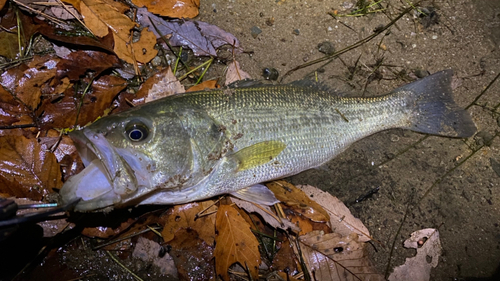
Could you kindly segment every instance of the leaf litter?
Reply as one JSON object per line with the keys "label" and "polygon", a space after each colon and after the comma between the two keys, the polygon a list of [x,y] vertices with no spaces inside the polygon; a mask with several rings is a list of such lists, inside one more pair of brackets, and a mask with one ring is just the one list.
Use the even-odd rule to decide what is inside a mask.
{"label": "leaf litter", "polygon": [[[170,45],[188,47],[197,56],[217,56],[217,49],[228,44],[238,53],[241,49],[239,42],[234,36],[215,26],[204,22],[188,20],[165,20],[152,13],[179,18],[191,18],[196,16],[200,1],[184,1],[186,10],[165,8],[156,11],[152,1],[133,1],[139,6],[147,6],[137,10],[138,24],[124,14],[131,8],[127,5],[109,0],[68,0],[72,12],[82,19],[87,29],[93,33],[89,36],[66,36],[72,34],[41,20],[21,13],[19,17],[24,26],[24,44],[38,33],[55,43],[56,55],[36,55],[25,59],[16,44],[9,44],[9,49],[0,55],[12,60],[22,57],[25,63],[15,63],[2,74],[0,93],[0,122],[3,127],[33,124],[35,128],[9,130],[2,128],[0,142],[0,195],[5,196],[27,197],[36,200],[45,199],[71,175],[79,172],[83,166],[70,139],[60,134],[60,130],[90,123],[127,103],[129,107],[169,95],[184,92],[184,87],[169,68],[156,68],[136,93],[123,92],[133,82],[108,73],[110,69],[118,71],[122,64],[119,59],[134,65],[137,71],[140,63],[146,63],[157,57],[156,39],[167,36]],[[336,198],[311,186],[294,186],[284,181],[267,184],[282,202],[271,208],[253,204],[234,198],[218,202],[206,201],[175,206],[161,214],[154,212],[137,219],[129,218],[114,226],[89,226],[79,231],[82,235],[112,241],[102,245],[105,249],[125,252],[132,251],[132,256],[147,261],[160,269],[161,274],[176,276],[184,280],[214,280],[219,276],[228,281],[234,274],[255,280],[270,272],[287,280],[301,280],[302,276],[314,273],[318,280],[381,280],[366,255],[366,244],[371,238],[365,226]],[[10,10],[2,19],[2,28],[0,40],[12,41],[16,26],[15,14]],[[226,85],[236,81],[250,78],[235,59],[229,64],[226,75]],[[426,233],[427,241],[424,246],[433,245],[433,250],[420,250],[415,258],[421,262],[423,253],[431,254],[436,264],[440,252],[435,249],[439,243],[438,235]],[[51,6],[49,15],[64,19],[72,19],[61,6]],[[217,88],[217,80],[207,80],[187,91]],[[161,233],[152,234],[158,226],[162,228]],[[77,247],[74,242],[66,246]],[[6,3],[0,0],[0,8]],[[165,1],[161,4],[169,5],[170,1]]]}

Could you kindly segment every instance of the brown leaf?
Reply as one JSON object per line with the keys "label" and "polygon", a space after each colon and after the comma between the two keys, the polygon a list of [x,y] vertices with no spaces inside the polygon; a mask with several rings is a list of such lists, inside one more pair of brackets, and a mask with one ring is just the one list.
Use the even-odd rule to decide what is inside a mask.
{"label": "brown leaf", "polygon": [[136,222],[136,220],[131,218],[127,219],[129,220],[123,222],[117,227],[109,227],[105,226],[93,227],[88,227],[84,228],[81,234],[85,236],[91,237],[94,238],[96,237],[105,239],[119,234],[123,232],[127,229],[134,223]]}
{"label": "brown leaf", "polygon": [[[92,83],[92,92],[85,95],[82,102],[82,97],[77,98],[73,97],[72,93],[68,93],[59,101],[53,103],[49,100],[44,101],[41,107],[43,114],[40,119],[42,128],[67,128],[76,124],[82,126],[94,121],[99,117],[104,116],[105,110],[110,108],[113,100],[119,92],[126,87],[126,80],[115,76],[103,76]],[[72,92],[70,88],[69,92]]]}
{"label": "brown leaf", "polygon": [[306,265],[310,273],[314,275],[317,280],[330,280],[334,281],[355,280],[368,280],[373,281],[380,280],[384,280],[383,276],[379,274],[368,256],[365,248],[367,244],[359,242],[357,234],[353,233],[347,237],[336,233],[325,234],[320,231],[313,231],[300,237],[300,245]]}
{"label": "brown leaf", "polygon": [[258,270],[261,260],[258,245],[258,241],[251,231],[250,226],[240,215],[236,209],[228,205],[221,205],[217,213],[216,228],[218,233],[216,237],[216,247],[214,253],[216,264],[216,273],[221,276],[223,280],[229,280],[228,270],[231,265],[238,263],[244,268],[248,267],[251,275],[254,280],[258,280]]}
{"label": "brown leaf", "polygon": [[5,5],[7,0],[0,0],[0,10],[2,10],[4,6]]}
{"label": "brown leaf", "polygon": [[199,12],[200,0],[165,0],[161,1],[151,0],[131,0],[135,5],[139,7],[147,7],[150,12],[156,14],[169,17],[176,18],[193,18],[197,16]]}
{"label": "brown leaf", "polygon": [[202,216],[196,219],[196,215],[208,207],[213,206],[204,212],[209,213],[217,210],[217,206],[213,205],[213,200],[203,201],[203,202],[183,204],[184,205],[177,205],[170,209],[161,219],[164,220],[160,223],[164,226],[162,233],[163,238],[166,243],[173,240],[179,230],[188,228],[196,231],[201,239],[207,243],[207,245],[214,245],[215,235],[215,213],[210,215]]}
{"label": "brown leaf", "polygon": [[267,184],[268,188],[273,192],[278,200],[287,205],[291,207],[295,212],[299,213],[308,218],[314,221],[319,222],[327,222],[331,220],[328,214],[319,204],[314,201],[301,190],[289,183],[282,180],[271,182],[272,183]]}
{"label": "brown leaf", "polygon": [[115,55],[111,55],[103,52],[87,50],[79,50],[72,52],[67,56],[60,60],[57,65],[57,75],[59,78],[66,77],[73,81],[77,80],[89,70],[93,70],[95,78],[98,76],[104,71],[110,68],[120,66],[119,60]]}
{"label": "brown leaf", "polygon": [[169,253],[174,260],[179,276],[179,280],[215,280],[213,261],[213,249],[205,243],[205,241],[199,238],[197,232],[191,229],[182,229],[177,232],[176,238],[168,244],[172,247]]}
{"label": "brown leaf", "polygon": [[51,91],[47,87],[47,82],[56,75],[57,68],[55,67],[60,59],[51,55],[47,55],[45,56],[34,56],[33,60],[26,65],[22,65],[16,68],[12,68],[8,70],[1,75],[2,80],[0,84],[10,91],[13,95],[25,104],[29,108],[33,110],[38,107],[42,93],[48,93]]}
{"label": "brown leaf", "polygon": [[236,61],[232,61],[234,62],[231,62],[227,69],[225,85],[228,85],[234,82],[241,80],[247,79],[251,79],[251,76],[246,72],[242,70],[241,69],[239,63]]}
{"label": "brown leaf", "polygon": [[0,87],[0,126],[5,126],[25,124],[29,124],[33,122],[29,115],[31,112],[24,105],[19,103],[15,98],[2,87]]}
{"label": "brown leaf", "polygon": [[347,236],[353,232],[358,233],[360,242],[366,242],[371,240],[369,231],[359,219],[354,217],[346,206],[337,198],[328,193],[309,185],[300,185],[296,187],[299,188],[308,196],[323,207],[327,211],[331,218],[330,223],[333,232],[338,233],[344,236]]}
{"label": "brown leaf", "polygon": [[191,87],[185,92],[189,92],[200,91],[211,89],[214,89],[219,88],[217,84],[217,80],[208,80],[201,83]]}
{"label": "brown leaf", "polygon": [[0,46],[2,46],[2,48],[0,48],[0,56],[3,56],[9,59],[14,59],[17,57],[19,50],[19,46],[17,42],[18,37],[17,33],[6,32],[4,31],[5,32],[0,32]]}
{"label": "brown leaf", "polygon": [[161,245],[153,241],[143,237],[139,237],[133,251],[132,256],[140,259],[150,264],[157,266],[162,274],[167,275],[171,275],[171,277],[177,277],[177,270],[174,263],[173,258],[167,253],[163,256],[159,256],[161,249]]}
{"label": "brown leaf", "polygon": [[[136,94],[134,101],[144,99],[146,103],[158,99],[176,94],[184,93],[185,91],[184,87],[177,79],[169,67],[164,69],[152,76],[142,84],[139,90]],[[140,104],[139,102],[133,104]]]}
{"label": "brown leaf", "polygon": [[331,233],[332,231],[328,225],[326,223],[322,222],[315,222],[300,214],[295,213],[295,212],[292,208],[288,207],[284,207],[283,209],[288,219],[295,225],[300,229],[299,235],[304,235],[314,230],[320,230],[324,232],[325,233]]}
{"label": "brown leaf", "polygon": [[274,269],[279,271],[283,271],[287,270],[288,272],[292,274],[298,271],[297,264],[299,263],[297,258],[292,248],[288,239],[284,240],[286,241],[280,243],[280,248],[276,254],[273,259],[272,265]]}
{"label": "brown leaf", "polygon": [[[0,192],[12,194],[16,196],[26,197],[35,200],[41,200],[42,197],[53,191],[52,188],[61,188],[62,186],[60,167],[54,154],[47,151],[38,143],[36,139],[28,139],[23,136],[5,136],[0,139]],[[20,190],[12,190],[20,188]]]}
{"label": "brown leaf", "polygon": [[155,49],[156,41],[157,39],[154,33],[145,28],[141,31],[141,35],[139,41],[132,43],[134,51],[134,55],[137,61],[143,63],[147,63],[153,59],[158,53],[158,50]]}

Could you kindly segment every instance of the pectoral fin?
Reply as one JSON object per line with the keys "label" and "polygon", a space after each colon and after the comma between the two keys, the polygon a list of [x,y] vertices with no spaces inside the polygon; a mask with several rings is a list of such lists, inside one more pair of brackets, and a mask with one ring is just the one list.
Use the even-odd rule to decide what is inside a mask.
{"label": "pectoral fin", "polygon": [[281,202],[273,195],[275,194],[265,186],[261,184],[255,184],[255,185],[247,187],[231,193],[231,195],[244,200],[262,205],[269,206]]}
{"label": "pectoral fin", "polygon": [[286,148],[286,144],[280,141],[264,141],[242,149],[230,156],[235,158],[238,164],[237,171],[242,171],[246,170],[265,164],[269,162],[276,157]]}

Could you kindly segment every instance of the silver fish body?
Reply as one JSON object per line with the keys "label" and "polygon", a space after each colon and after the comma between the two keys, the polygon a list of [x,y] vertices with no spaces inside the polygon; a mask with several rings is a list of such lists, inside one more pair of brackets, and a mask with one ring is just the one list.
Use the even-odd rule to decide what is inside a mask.
{"label": "silver fish body", "polygon": [[187,93],[183,95],[164,98],[118,114],[103,118],[82,130],[71,133],[86,167],[81,173],[69,179],[60,191],[62,202],[69,202],[79,197],[83,199],[75,208],[82,211],[141,204],[179,204],[203,199],[223,194],[229,194],[262,204],[274,204],[276,200],[271,192],[260,183],[293,175],[305,170],[322,165],[346,149],[350,144],[374,133],[393,128],[404,128],[423,133],[454,137],[470,137],[476,130],[475,125],[467,112],[456,105],[452,99],[451,82],[452,70],[445,70],[399,88],[384,96],[368,98],[345,98],[303,83],[294,83],[286,85],[251,85],[218,90]]}

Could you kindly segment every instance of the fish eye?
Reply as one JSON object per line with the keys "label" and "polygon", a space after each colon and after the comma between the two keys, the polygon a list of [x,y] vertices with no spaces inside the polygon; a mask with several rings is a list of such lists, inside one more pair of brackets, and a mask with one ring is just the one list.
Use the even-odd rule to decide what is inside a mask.
{"label": "fish eye", "polygon": [[134,142],[138,142],[143,140],[147,138],[149,134],[149,130],[147,126],[144,124],[140,122],[132,122],[126,125],[126,135],[130,140]]}

